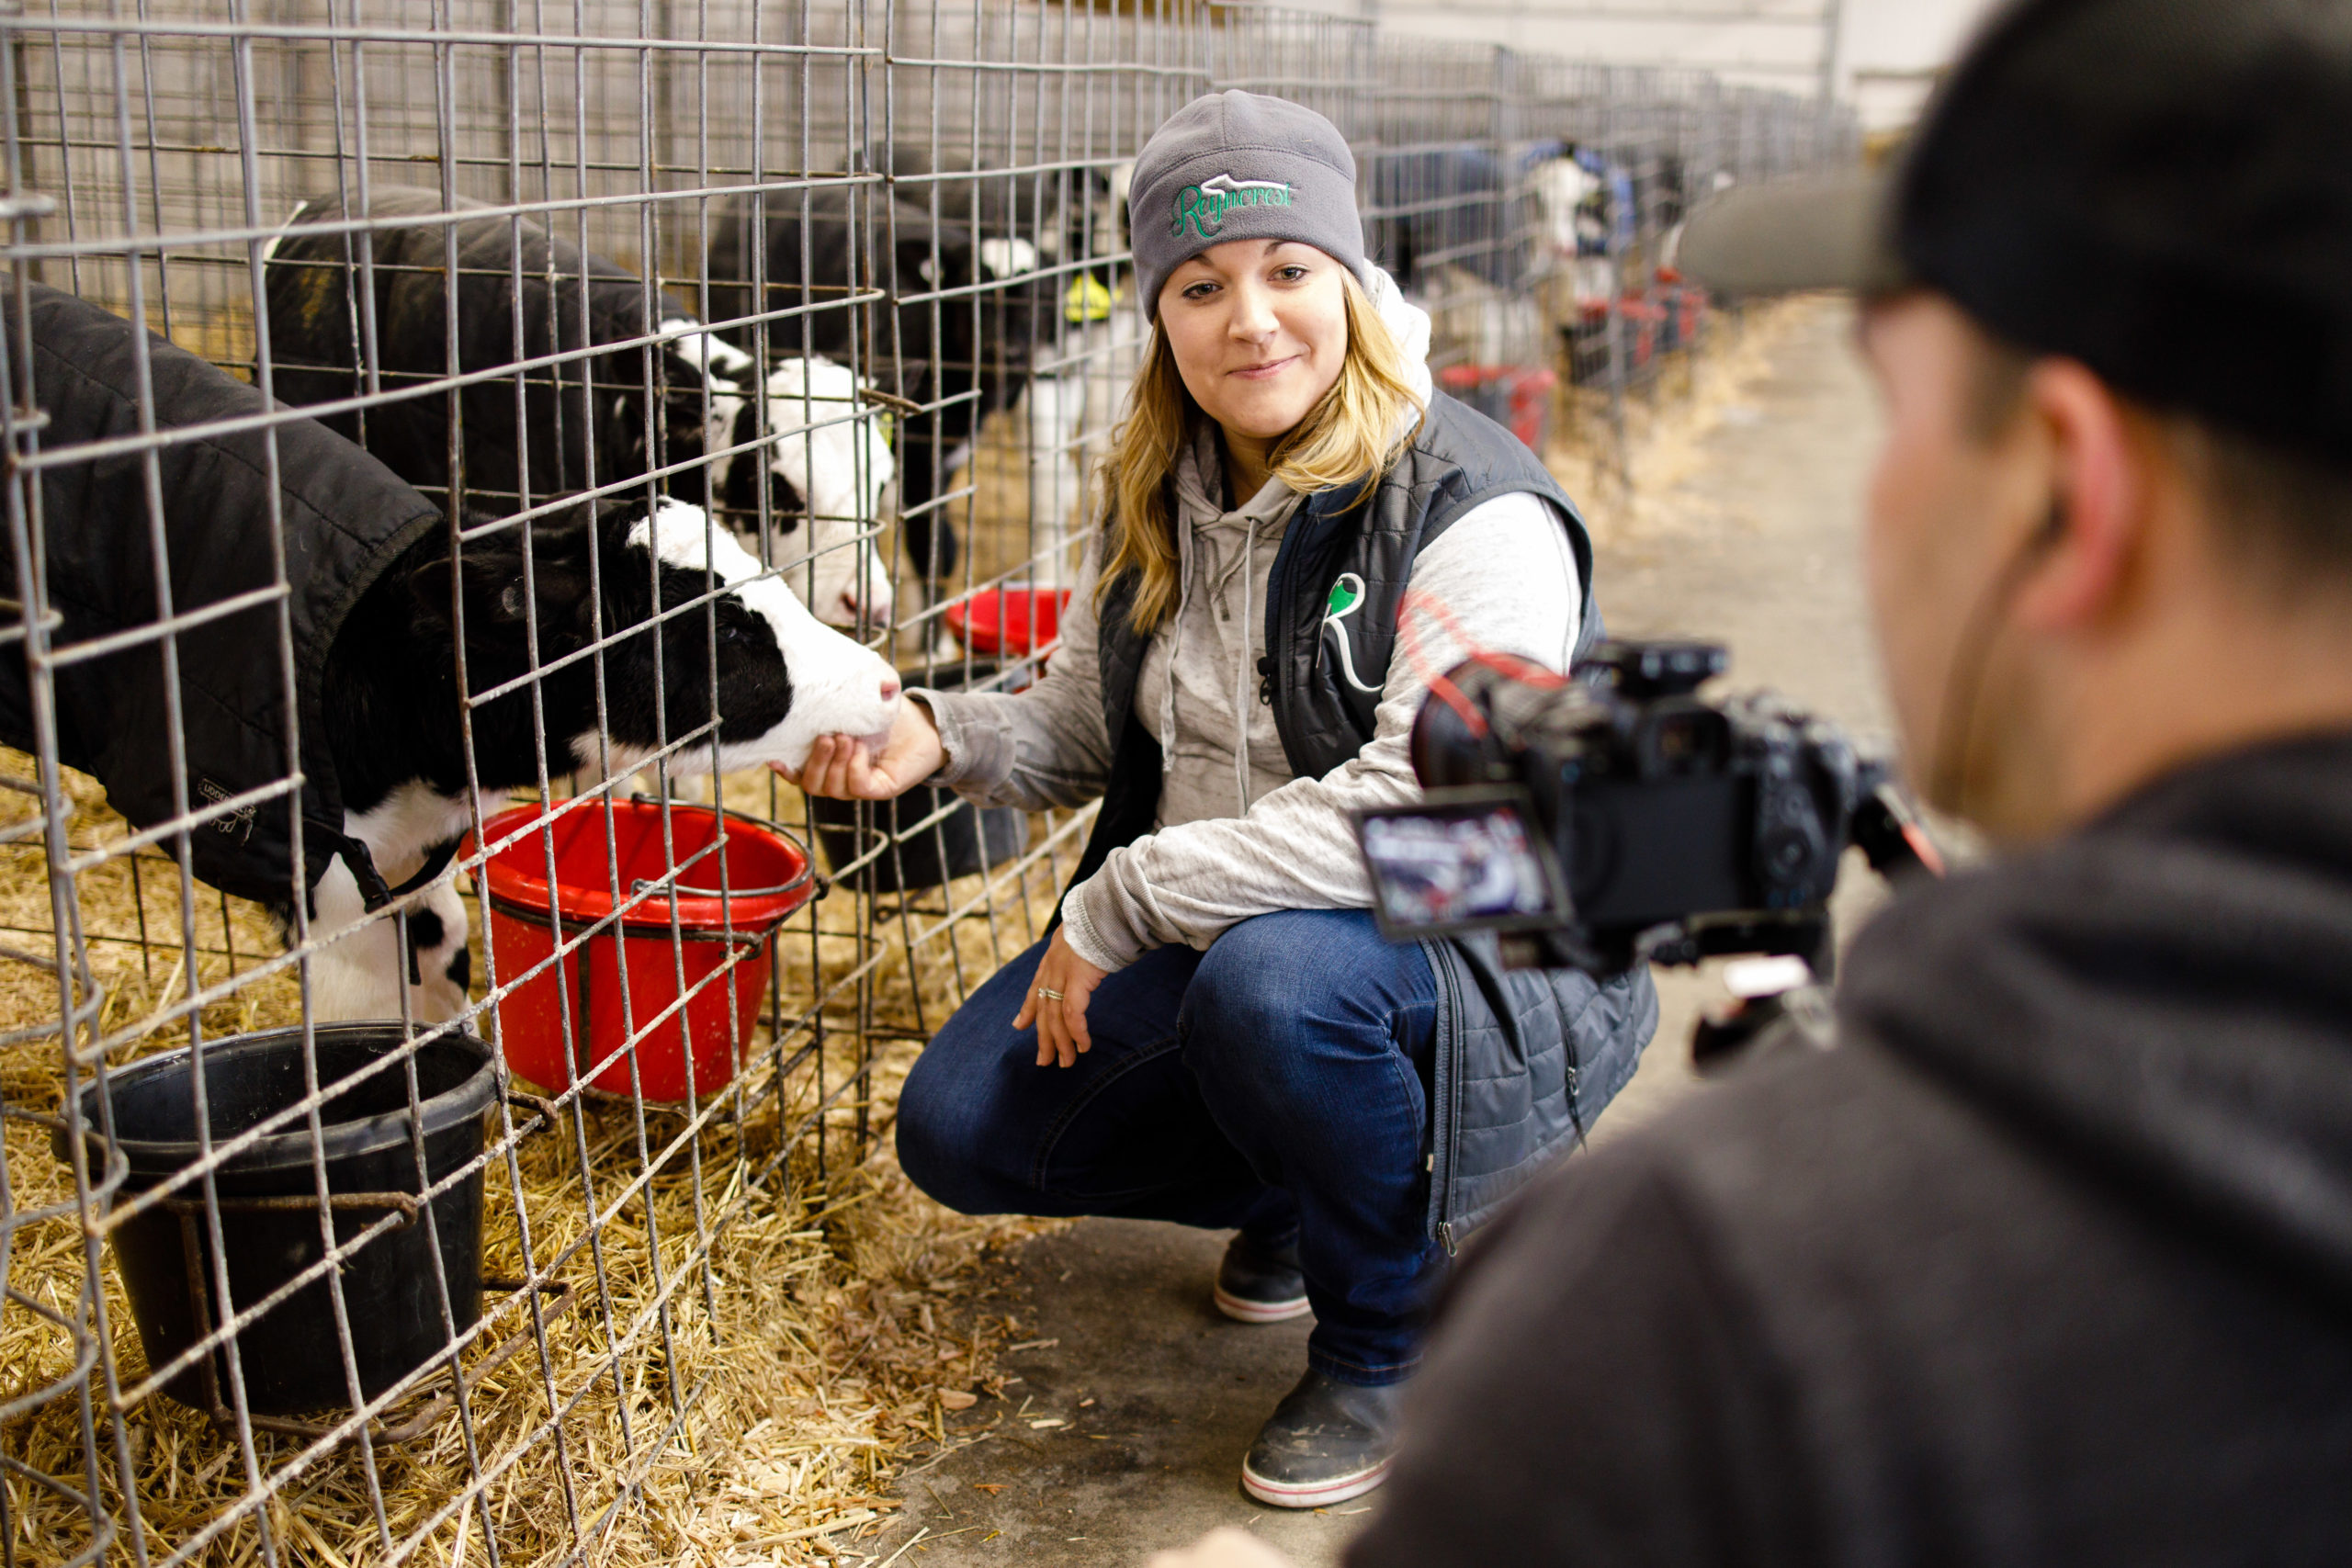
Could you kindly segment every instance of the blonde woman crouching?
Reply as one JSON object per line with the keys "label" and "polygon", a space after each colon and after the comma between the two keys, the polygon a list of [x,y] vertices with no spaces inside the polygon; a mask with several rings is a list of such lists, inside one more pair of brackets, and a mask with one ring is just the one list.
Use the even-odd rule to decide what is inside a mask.
{"label": "blonde woman crouching", "polygon": [[928,781],[990,807],[1104,806],[1052,936],[1003,967],[947,1021],[906,1081],[896,1125],[902,1167],[927,1193],[965,1213],[1136,1216],[1235,1231],[1213,1289],[1217,1307],[1250,1324],[1316,1314],[1304,1377],[1270,1416],[1242,1466],[1248,1493],[1278,1506],[1323,1506],[1379,1484],[1430,1295],[1455,1243],[1593,1118],[1631,1075],[1657,1021],[1646,975],[1600,986],[1577,972],[1502,972],[1489,942],[1384,943],[1374,929],[1350,811],[1417,797],[1406,744],[1427,680],[1464,655],[1442,626],[1420,624],[1421,659],[1395,654],[1399,600],[1408,581],[1489,648],[1563,668],[1598,634],[1588,536],[1571,502],[1523,445],[1430,386],[1427,321],[1363,255],[1350,149],[1328,120],[1296,105],[1237,91],[1199,98],[1161,126],[1137,159],[1131,211],[1138,283],[1157,326],[1109,463],[1103,547],[1082,573],[1049,673],[1019,695],[914,693],[878,757],[846,737],[820,741],[801,776],[811,794],[880,800]]}

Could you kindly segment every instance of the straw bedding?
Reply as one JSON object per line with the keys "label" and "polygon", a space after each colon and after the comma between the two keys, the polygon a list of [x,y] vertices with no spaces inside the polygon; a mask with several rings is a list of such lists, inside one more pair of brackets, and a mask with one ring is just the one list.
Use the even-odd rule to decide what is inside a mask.
{"label": "straw bedding", "polygon": [[[375,1453],[376,1491],[356,1450],[301,1459],[301,1442],[256,1434],[258,1472],[276,1491],[265,1512],[278,1562],[363,1563],[396,1554],[451,1564],[496,1561],[528,1564],[586,1544],[589,1562],[853,1562],[895,1506],[885,1495],[890,1475],[987,1426],[1003,1325],[974,1318],[962,1288],[984,1253],[1036,1227],[951,1215],[912,1191],[888,1158],[888,1118],[914,1045],[900,1042],[877,1055],[867,1094],[846,1094],[823,1117],[823,1169],[814,1134],[781,1149],[780,1128],[799,1128],[820,1094],[812,1066],[681,1142],[684,1116],[649,1112],[643,1136],[626,1105],[591,1103],[579,1128],[524,1139],[485,1171],[486,1274],[521,1273],[520,1221],[527,1217],[537,1258],[572,1285],[576,1308],[549,1325],[546,1367],[527,1344],[474,1392],[469,1423],[451,1412],[422,1439]],[[229,1564],[264,1561],[262,1517],[219,1525],[254,1485],[236,1440],[159,1394],[115,1427],[101,1417],[103,1512],[121,1517],[118,1444],[133,1474],[151,1560],[189,1548],[194,1561]],[[885,1032],[935,1027],[959,994],[1022,944],[1050,903],[1050,867],[996,889],[973,877],[928,897],[932,909],[973,902],[997,920],[959,922],[910,974],[888,925],[867,996],[850,988],[826,1010],[835,1040],[847,1043],[860,1010]],[[185,1024],[156,1010],[184,990],[177,884],[166,864],[114,860],[82,877],[77,916],[90,936],[136,936],[142,910],[155,947],[94,940],[89,949],[109,1029],[145,1021],[117,1061],[185,1043]],[[867,952],[845,891],[786,930],[782,954],[787,1019],[811,997],[809,952],[831,981]],[[279,951],[266,914],[199,887],[195,906],[198,984],[211,985]],[[5,1263],[12,1289],[70,1316],[85,1274],[80,1238],[68,1221],[25,1227]],[[19,1562],[60,1562],[90,1544],[81,1510],[10,1476],[0,1522]],[[0,1399],[36,1390],[71,1371],[74,1348],[66,1332],[14,1301],[0,1317]],[[38,844],[0,848],[0,945],[47,953],[50,897]],[[69,1394],[0,1432],[0,1453],[83,1486],[79,1407]],[[12,1122],[5,1129],[8,1200],[19,1211],[72,1195],[41,1127]],[[291,970],[240,987],[203,1013],[209,1036],[292,1021],[300,1010]],[[61,1099],[57,1045],[53,1039],[0,1050],[0,1091],[12,1108],[51,1111]],[[55,977],[22,963],[0,961],[0,1029],[55,1018]],[[69,776],[73,842],[88,848],[124,831],[91,780]],[[146,1370],[112,1262],[102,1270],[115,1359],[127,1383]],[[768,806],[766,781],[729,781],[731,804]],[[823,1089],[839,1089],[852,1055],[841,1043],[827,1050]],[[482,1340],[493,1344],[526,1321],[510,1304]],[[603,1218],[593,1250],[582,1243],[590,1186]],[[6,752],[0,773],[30,779],[31,760]],[[861,1115],[876,1152],[856,1161]],[[0,809],[21,817],[35,802],[11,795]],[[917,933],[939,924],[934,913],[906,916]],[[783,820],[799,816],[797,798],[782,790]]]}
{"label": "straw bedding", "polygon": [[1713,312],[1702,352],[1670,355],[1653,378],[1625,400],[1625,439],[1622,459],[1611,431],[1605,390],[1562,382],[1556,392],[1545,464],[1579,503],[1597,540],[1606,542],[1674,504],[1674,491],[1702,461],[1704,438],[1743,398],[1747,389],[1770,370],[1771,350],[1806,313],[1823,308],[1816,299],[1800,299],[1749,304],[1737,312]]}

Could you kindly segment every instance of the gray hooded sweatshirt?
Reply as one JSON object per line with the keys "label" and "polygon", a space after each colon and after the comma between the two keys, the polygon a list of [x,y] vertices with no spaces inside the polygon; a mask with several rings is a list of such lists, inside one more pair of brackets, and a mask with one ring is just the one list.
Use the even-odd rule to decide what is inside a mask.
{"label": "gray hooded sweatshirt", "polygon": [[[1373,739],[1351,760],[1319,778],[1292,776],[1271,707],[1258,700],[1258,661],[1265,653],[1267,584],[1279,545],[1301,498],[1275,479],[1237,509],[1224,510],[1219,436],[1204,423],[1177,460],[1180,605],[1149,643],[1138,680],[1136,714],[1161,749],[1165,771],[1155,831],[1119,850],[1064,902],[1064,932],[1077,954],[1105,971],[1122,969],[1148,949],[1179,942],[1204,950],[1228,927],[1257,915],[1289,909],[1370,908],[1370,891],[1354,840],[1351,811],[1419,798],[1407,747],[1430,680],[1475,650],[1507,652],[1565,670],[1578,635],[1582,588],[1566,536],[1542,500],[1525,492],[1500,496],[1466,513],[1416,560],[1411,585],[1452,614],[1410,620],[1419,647],[1401,645],[1383,685]],[[1046,674],[1018,694],[914,692],[935,717],[948,761],[933,780],[980,804],[1033,810],[1080,806],[1101,795],[1113,756],[1100,694],[1093,551],[1089,551]],[[1428,396],[1429,318],[1375,268],[1371,295],[1405,350],[1418,393]]]}

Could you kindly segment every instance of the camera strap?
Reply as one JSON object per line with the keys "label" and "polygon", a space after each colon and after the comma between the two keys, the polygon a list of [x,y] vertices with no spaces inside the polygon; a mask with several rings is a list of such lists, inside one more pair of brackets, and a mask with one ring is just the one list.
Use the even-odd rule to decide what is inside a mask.
{"label": "camera strap", "polygon": [[[1454,712],[1474,738],[1482,739],[1488,733],[1488,719],[1444,672],[1433,670],[1424,653],[1414,617],[1424,611],[1441,621],[1464,652],[1464,661],[1477,663],[1508,678],[1548,690],[1568,685],[1569,677],[1518,656],[1482,649],[1446,604],[1436,596],[1408,587],[1399,604],[1397,639],[1416,674],[1423,678],[1430,693]],[[1339,585],[1335,584],[1333,599],[1338,600]],[[1354,574],[1344,574],[1342,583]]]}

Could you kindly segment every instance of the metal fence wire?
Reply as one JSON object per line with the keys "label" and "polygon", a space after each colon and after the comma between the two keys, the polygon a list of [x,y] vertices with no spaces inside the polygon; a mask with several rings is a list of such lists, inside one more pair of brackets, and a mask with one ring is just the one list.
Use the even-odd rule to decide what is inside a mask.
{"label": "metal fence wire", "polygon": [[1543,446],[1557,419],[1608,437],[1628,390],[1701,343],[1707,305],[1672,270],[1683,210],[1711,190],[1855,155],[1852,122],[1790,95],[1383,33],[1365,19],[1189,0],[11,0],[0,8],[0,323],[6,547],[0,604],[0,1558],[56,1562],[372,1558],[587,1560],[699,1429],[733,1230],[868,1154],[877,1063],[922,1041],[986,976],[1039,936],[1091,814],[987,812],[923,788],[883,807],[807,801],[768,770],[821,730],[872,728],[902,685],[1016,691],[1035,675],[1094,517],[1087,493],[1148,333],[1128,276],[1127,168],[1153,127],[1200,91],[1239,85],[1314,105],[1356,142],[1370,249],[1430,311],[1439,379]]}

